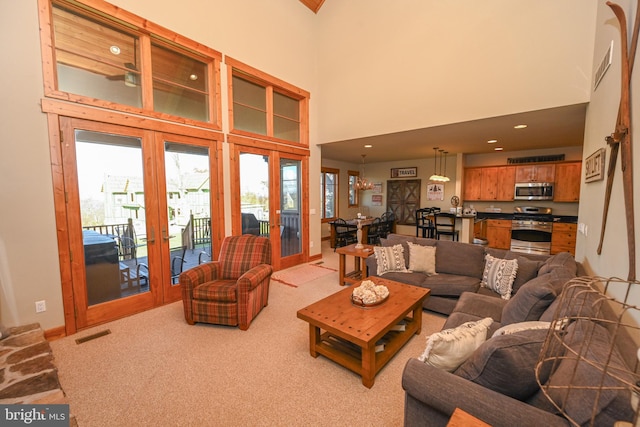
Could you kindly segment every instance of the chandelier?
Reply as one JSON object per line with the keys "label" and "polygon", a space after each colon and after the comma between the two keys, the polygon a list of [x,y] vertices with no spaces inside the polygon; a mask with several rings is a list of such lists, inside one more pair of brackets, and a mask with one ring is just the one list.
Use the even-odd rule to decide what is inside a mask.
{"label": "chandelier", "polygon": [[366,155],[364,153],[362,156],[362,176],[357,178],[355,183],[354,184],[354,189],[359,191],[370,190],[374,188],[374,184],[372,181],[368,181],[365,177],[365,159]]}
{"label": "chandelier", "polygon": [[[439,150],[439,147],[434,147],[434,174],[428,179],[433,182],[440,182],[442,183],[451,181],[446,175],[446,158],[445,161],[445,171],[442,175],[442,156],[443,152],[446,156],[447,152],[443,150]],[[439,172],[436,170],[437,154],[438,149],[440,153],[440,174],[436,172]]]}

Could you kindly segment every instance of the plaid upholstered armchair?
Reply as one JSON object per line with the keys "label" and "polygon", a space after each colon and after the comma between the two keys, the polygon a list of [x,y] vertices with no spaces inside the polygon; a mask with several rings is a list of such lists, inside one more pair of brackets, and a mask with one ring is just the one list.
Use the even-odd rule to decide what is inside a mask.
{"label": "plaid upholstered armchair", "polygon": [[182,295],[185,318],[189,325],[197,322],[236,326],[243,330],[247,330],[251,322],[268,303],[268,298],[270,279],[273,270],[271,264],[271,244],[269,239],[252,235],[228,236],[223,242],[218,260],[199,265],[180,274],[179,279],[182,289]]}

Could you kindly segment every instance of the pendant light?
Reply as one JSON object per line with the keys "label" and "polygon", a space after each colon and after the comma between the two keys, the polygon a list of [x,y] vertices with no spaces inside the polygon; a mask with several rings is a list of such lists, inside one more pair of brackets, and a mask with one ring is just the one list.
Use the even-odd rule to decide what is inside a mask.
{"label": "pendant light", "polygon": [[[439,150],[439,147],[434,147],[434,173],[429,179],[430,181],[435,182],[439,182],[441,183],[450,181],[450,179],[444,175],[441,175],[442,167],[442,154],[445,150]],[[439,151],[440,153],[440,171],[436,170],[437,156],[437,152]],[[445,160],[445,168],[446,166],[446,158]]]}
{"label": "pendant light", "polygon": [[439,182],[439,180],[440,176],[437,173],[436,165],[437,159],[437,153],[438,147],[434,147],[433,149],[434,151],[434,171],[433,175],[430,176],[429,180],[432,181]]}
{"label": "pendant light", "polygon": [[[442,160],[442,154],[444,154],[445,156],[445,161],[444,172],[441,176],[441,182],[448,182],[451,180],[447,177],[446,173],[446,154],[448,154],[448,152],[443,150],[440,150],[441,154],[441,162]],[[442,167],[441,169],[441,174],[442,172]]]}
{"label": "pendant light", "polygon": [[354,186],[355,190],[362,191],[368,190],[372,190],[374,188],[374,184],[372,181],[368,181],[365,176],[365,159],[366,155],[362,153],[362,176],[357,178],[355,183]]}

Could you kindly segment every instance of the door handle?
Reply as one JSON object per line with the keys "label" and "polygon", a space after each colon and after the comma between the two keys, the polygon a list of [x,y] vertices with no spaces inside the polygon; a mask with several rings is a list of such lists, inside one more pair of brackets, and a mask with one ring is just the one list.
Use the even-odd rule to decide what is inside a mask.
{"label": "door handle", "polygon": [[162,237],[164,241],[166,241],[170,240],[170,236],[167,233],[166,229],[164,227],[162,230]]}
{"label": "door handle", "polygon": [[149,243],[155,243],[155,232],[153,226],[151,229],[151,238],[146,240]]}

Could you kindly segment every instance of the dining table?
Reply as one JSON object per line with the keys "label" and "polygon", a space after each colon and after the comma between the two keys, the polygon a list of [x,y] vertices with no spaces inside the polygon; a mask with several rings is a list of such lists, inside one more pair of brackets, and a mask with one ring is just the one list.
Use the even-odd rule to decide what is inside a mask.
{"label": "dining table", "polygon": [[[360,221],[362,232],[362,239],[361,243],[366,244],[368,243],[368,236],[369,228],[375,218],[373,217],[362,217],[360,218],[347,219],[346,221],[348,225],[356,227],[358,226],[358,221]],[[331,228],[330,240],[331,244],[331,248],[336,248],[336,242],[335,227],[333,226],[333,222],[330,222]]]}

